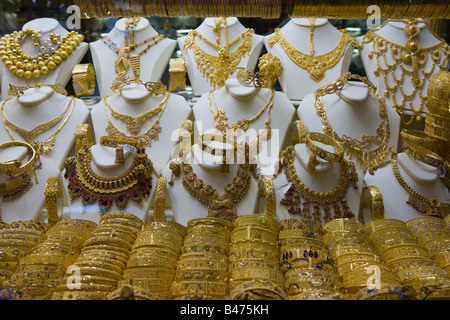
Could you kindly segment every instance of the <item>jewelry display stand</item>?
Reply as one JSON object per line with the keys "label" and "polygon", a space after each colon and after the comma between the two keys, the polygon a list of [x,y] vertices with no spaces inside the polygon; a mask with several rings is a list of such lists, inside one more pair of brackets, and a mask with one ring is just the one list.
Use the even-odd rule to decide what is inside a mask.
{"label": "jewelry display stand", "polygon": [[[205,77],[197,67],[194,51],[190,50],[185,51],[185,45],[186,36],[178,38],[178,44],[182,54],[185,59],[186,71],[189,77],[189,80],[193,90],[194,96],[198,97],[207,92],[215,88],[210,84],[209,79]],[[263,37],[252,33],[251,38],[251,45],[250,52],[241,57],[236,67],[241,67],[253,69],[256,65],[263,46]],[[246,29],[235,17],[226,18],[228,35],[225,34],[225,28],[221,25],[220,32],[220,43],[222,47],[227,45],[227,38],[232,41],[241,35]],[[215,25],[214,18],[205,18],[201,25],[196,30],[204,38],[215,44],[218,34],[214,31]],[[196,37],[195,40],[200,48],[205,53],[214,57],[219,57],[217,49]],[[230,47],[230,54],[238,48],[242,40]]]}
{"label": "jewelry display stand", "polygon": [[[380,101],[370,94],[367,84],[357,81],[349,81],[337,95],[337,93],[327,94],[322,97],[323,107],[330,125],[339,137],[346,136],[360,141],[362,135],[376,136],[378,126],[382,120],[379,114]],[[315,104],[314,94],[307,94],[297,110],[298,117],[303,120],[309,132],[324,132],[324,126],[318,113]],[[393,109],[386,106],[386,110],[389,123],[389,139],[387,145],[389,147],[394,147],[394,151],[397,150],[400,129],[399,116]],[[361,166],[357,165],[357,169],[361,177],[364,175]],[[352,159],[348,154],[345,158]]]}
{"label": "jewelry display stand", "polygon": [[[171,93],[166,102],[167,103],[159,121],[159,125],[161,129],[157,139],[151,141],[151,144],[146,146],[147,153],[152,161],[157,172],[161,172],[171,158],[171,153],[178,140],[177,130],[180,128],[183,121],[190,118],[191,113],[191,109],[185,99],[181,96]],[[163,102],[166,95],[153,95],[142,85],[133,85],[135,84],[123,88],[117,93],[107,98],[107,103],[116,111],[120,113],[136,117],[154,108]],[[108,135],[107,128],[109,115],[114,126],[121,132],[127,135],[130,135],[125,122],[112,117],[103,98],[91,111],[91,116],[95,138],[98,144],[102,136]],[[157,114],[143,124],[139,134],[146,132],[154,125]]]}
{"label": "jewelry display stand", "polygon": [[[133,156],[129,153],[125,158],[125,162],[122,164],[115,163],[116,156],[115,149],[103,146],[99,144],[95,144],[91,148],[92,161],[91,162],[92,168],[96,174],[102,177],[115,177],[120,175],[129,168],[133,161]],[[75,198],[72,202],[68,201],[68,214],[71,219],[84,219],[96,222],[97,224],[100,220],[100,212],[103,212],[97,203],[89,205],[83,205],[81,198]],[[130,213],[138,217],[143,220],[145,220],[155,193],[158,179],[153,172],[152,177],[152,187],[148,197],[143,199],[143,205],[141,206],[130,198],[128,201],[127,207],[123,211]],[[68,179],[62,179],[65,196],[69,196]],[[123,210],[118,210],[114,203],[107,212],[121,211]],[[67,172],[64,169],[62,176]]]}
{"label": "jewelry display stand", "polygon": [[[208,153],[203,151],[196,143],[192,147],[191,153],[187,155],[184,161],[192,166],[194,174],[205,183],[216,189],[220,196],[224,187],[228,185],[236,178],[239,167],[239,164],[229,164],[229,173],[225,174],[221,171],[221,156],[212,156]],[[167,188],[167,193],[173,213],[175,221],[186,226],[189,221],[196,218],[206,217],[208,214],[208,205],[203,204],[192,195],[189,192],[182,184],[183,176],[174,177],[169,163],[164,170],[162,174],[169,181]],[[250,176],[250,185],[243,199],[235,204],[238,216],[248,214],[254,213],[257,207],[258,191],[258,181]],[[173,179],[173,183],[169,183]],[[178,161],[176,159],[171,161]]]}
{"label": "jewelry display stand", "polygon": [[[412,54],[406,46],[411,37],[404,30],[408,23],[402,21],[388,20],[378,28],[370,31],[375,34],[370,38],[369,34],[357,38],[361,46],[360,53],[361,59],[368,78],[378,89],[378,93],[385,98],[389,107],[398,108],[397,112],[414,116],[408,122],[412,121],[416,117],[424,117],[426,112],[426,105],[423,101],[427,94],[428,83],[433,74],[442,69],[435,66],[436,60],[441,65],[449,65],[444,60],[449,58],[442,51],[437,59],[434,54],[435,49],[441,50],[438,45],[446,42],[440,38],[424,23],[420,22],[412,24],[417,28],[417,35],[411,38],[418,42],[414,44],[417,49],[425,50],[425,57],[417,56],[417,66],[407,58],[413,59]],[[374,47],[374,41],[380,40],[380,44]],[[412,82],[418,80],[416,87]],[[416,67],[417,75],[413,72]],[[417,111],[412,111],[411,107]]]}
{"label": "jewelry display stand", "polygon": [[[1,201],[1,217],[4,222],[9,223],[22,220],[39,220],[42,214],[42,210],[45,204],[45,197],[44,192],[46,188],[46,184],[49,177],[54,176],[58,176],[60,172],[58,168],[51,159],[41,157],[42,167],[30,173],[32,185],[21,197],[12,201]],[[0,162],[4,162],[22,158],[25,149],[22,147],[13,147],[0,151]],[[10,178],[3,173],[0,173],[0,177],[1,181],[6,181]]]}
{"label": "jewelry display stand", "polygon": [[[354,46],[347,42],[342,56],[338,62],[328,69],[319,69],[322,77],[319,81],[315,81],[311,76],[309,71],[297,65],[287,54],[280,43],[270,45],[270,41],[274,33],[267,35],[264,39],[265,47],[268,52],[278,57],[281,61],[283,70],[279,78],[279,82],[283,91],[292,101],[301,100],[308,94],[339,77],[349,69],[353,52]],[[332,53],[342,39],[342,33],[329,23],[327,19],[315,19],[312,39],[311,36],[311,22],[306,18],[293,18],[278,30],[293,48],[293,55],[296,50],[312,58],[311,51],[311,40],[313,44],[314,55],[318,56],[319,62],[322,55]],[[324,63],[330,63],[331,58],[337,58],[335,53],[324,61]],[[300,102],[294,102],[295,105]]]}
{"label": "jewelry display stand", "polygon": [[[367,186],[376,186],[380,191],[383,197],[385,212],[385,219],[396,219],[406,221],[416,218],[423,217],[424,213],[417,211],[414,207],[407,203],[410,194],[400,185],[393,171],[392,165],[389,164],[375,171],[374,175],[366,174],[364,181]],[[446,188],[439,176],[438,168],[436,168],[415,160],[406,153],[399,153],[397,161],[398,170],[402,178],[409,187],[419,194],[429,199],[436,197],[440,203],[449,203],[450,197]]]}
{"label": "jewelry display stand", "polygon": [[[340,176],[340,165],[328,162],[318,158],[318,164],[315,168],[317,173],[313,174],[307,171],[299,161],[301,160],[306,167],[309,157],[311,153],[305,144],[296,144],[294,147],[294,166],[298,177],[303,184],[312,190],[319,192],[327,192],[332,190],[338,183]],[[289,213],[286,206],[281,205],[280,203],[291,186],[283,169],[273,180],[276,202],[276,213],[278,220],[293,218],[297,218],[297,216]],[[358,188],[349,187],[345,198],[347,201],[350,209],[355,215],[356,220],[360,205],[360,196],[362,191],[361,182],[362,179],[358,179]],[[321,148],[333,153],[333,148],[329,146],[321,144]]]}
{"label": "jewelry display stand", "polygon": [[[72,76],[72,71],[75,65],[79,63],[82,60],[89,48],[88,44],[82,41],[68,56],[61,64],[57,65],[55,69],[49,71],[47,75],[42,75],[38,78],[25,79],[25,77],[21,78],[13,74],[8,70],[4,68],[4,64],[0,62],[1,87],[1,91],[5,100],[9,84],[13,84],[19,86],[30,86],[43,83],[50,84],[60,84],[64,86],[68,83]],[[29,28],[38,31],[39,29],[42,33],[43,38],[47,38],[50,33],[58,34],[63,37],[69,33],[66,29],[61,26],[57,20],[50,18],[39,18],[28,22],[23,26],[22,30]],[[31,37],[25,37],[22,42],[21,47],[24,53],[32,55],[35,50]]]}
{"label": "jewelry display stand", "polygon": [[[263,88],[258,89],[253,86],[241,85],[237,79],[228,79],[224,87],[213,91],[214,100],[225,113],[228,118],[228,125],[234,124],[245,118],[249,119],[258,114],[268,101],[271,95],[271,89]],[[262,174],[267,175],[273,174],[273,165],[278,159],[279,152],[285,143],[290,131],[290,126],[295,116],[295,108],[283,92],[274,91],[273,106],[270,111],[270,121],[269,125],[272,130],[271,139],[260,143],[260,149],[257,161]],[[201,96],[192,108],[195,121],[197,134],[202,134],[208,130],[214,129],[215,127],[213,116],[210,109],[211,104],[209,97],[209,92]],[[250,144],[254,141],[258,135],[264,132],[265,127],[265,123],[268,119],[268,114],[265,110],[259,118],[249,124],[247,131],[242,130],[236,131],[236,143],[246,142]]]}
{"label": "jewelry display stand", "polygon": [[[65,110],[64,117],[52,127],[36,136],[34,140],[42,142],[49,138],[52,135],[62,126],[60,130],[54,138],[54,144],[51,151],[46,152],[41,155],[41,158],[47,158],[53,161],[58,168],[62,169],[65,160],[71,151],[75,141],[74,134],[78,125],[87,122],[89,117],[89,112],[82,100],[64,95],[56,92],[50,86],[40,86],[42,87],[30,88],[26,90],[16,98],[16,96],[4,102],[4,118],[5,118],[19,128],[22,128],[30,130],[59,117]],[[9,126],[5,127],[4,119],[0,129],[0,136],[3,142],[11,140],[25,141],[23,137],[13,130]],[[6,130],[7,127],[13,138],[12,139]]]}
{"label": "jewelry display stand", "polygon": [[[113,94],[111,87],[117,75],[115,71],[115,62],[118,58],[118,54],[114,52],[111,48],[101,39],[90,43],[90,47],[94,66],[99,87],[100,97],[108,96]],[[177,44],[175,40],[165,38],[154,45],[144,54],[140,56],[140,78],[143,82],[160,80],[167,65]],[[134,28],[135,40],[135,44],[158,35],[158,32],[154,29],[146,18],[140,18],[138,25]],[[119,48],[123,48],[126,31],[125,17],[116,22],[115,26],[107,35]],[[134,78],[131,66],[126,75]],[[136,51],[141,51],[145,46],[136,48]],[[135,55],[132,51],[131,56]]]}

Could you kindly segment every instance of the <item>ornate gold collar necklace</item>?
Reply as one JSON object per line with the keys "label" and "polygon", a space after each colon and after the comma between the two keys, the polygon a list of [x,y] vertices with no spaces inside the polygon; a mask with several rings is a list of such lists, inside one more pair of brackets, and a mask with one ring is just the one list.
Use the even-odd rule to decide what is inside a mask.
{"label": "ornate gold collar necklace", "polygon": [[272,47],[277,43],[279,43],[290,59],[299,67],[308,71],[312,79],[317,82],[321,81],[324,78],[326,71],[336,65],[340,61],[346,50],[348,42],[355,47],[359,47],[357,40],[349,35],[346,30],[341,30],[342,35],[339,43],[334,49],[322,55],[308,54],[301,52],[292,46],[284,37],[279,28],[278,27],[268,41],[268,45]]}

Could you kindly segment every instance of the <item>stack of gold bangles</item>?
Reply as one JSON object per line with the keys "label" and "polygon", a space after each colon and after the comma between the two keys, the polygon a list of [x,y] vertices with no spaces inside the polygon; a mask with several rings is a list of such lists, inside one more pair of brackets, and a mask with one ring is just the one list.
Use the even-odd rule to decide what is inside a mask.
{"label": "stack of gold bangles", "polygon": [[69,283],[71,278],[71,274],[67,274],[63,281],[56,289],[53,298],[57,300],[102,300],[106,298],[108,294],[117,288],[118,281],[122,280],[122,274],[128,260],[130,252],[138,233],[142,230],[143,222],[140,218],[132,214],[124,212],[110,212],[102,215],[99,224],[91,233],[84,243],[81,253],[73,263],[74,270],[79,270],[79,277],[74,278],[77,285],[69,288]]}
{"label": "stack of gold bangles", "polygon": [[48,229],[49,225],[43,222],[39,222],[27,220],[23,220],[7,224],[4,228],[0,229],[0,285],[14,274],[21,258],[31,253],[33,247],[43,241],[45,233]]}
{"label": "stack of gold bangles", "polygon": [[18,289],[26,293],[35,299],[39,299],[48,298],[59,284],[63,278],[67,268],[75,261],[83,246],[84,241],[86,240],[96,224],[92,221],[73,219],[62,220],[49,229],[45,234],[45,238],[42,242],[35,246],[30,254],[21,258],[16,270],[7,283],[11,287]]}
{"label": "stack of gold bangles", "polygon": [[374,272],[378,272],[380,283],[380,289],[385,288],[396,288],[400,286],[400,281],[396,274],[389,269],[381,258],[375,253],[366,236],[364,230],[364,224],[356,220],[352,219],[341,218],[332,220],[328,222],[324,225],[324,237],[328,245],[328,251],[329,257],[336,267],[343,286],[345,290],[346,298],[351,299],[355,296],[366,296],[371,294],[371,290],[375,289],[376,283],[373,283],[371,276]]}
{"label": "stack of gold bangles", "polygon": [[284,274],[284,282],[285,290],[290,300],[307,300],[311,299],[326,300],[332,300],[343,299],[344,296],[337,277],[336,269],[328,258],[326,248],[322,236],[322,227],[321,223],[309,219],[293,218],[281,220],[279,223],[280,230],[279,237],[281,256],[281,267]]}
{"label": "stack of gold bangles", "polygon": [[[422,245],[418,241],[414,234],[404,221],[393,219],[377,219],[365,226],[366,231],[375,250],[383,259],[391,270],[399,277],[403,286],[412,286],[418,295],[423,287],[432,286],[441,283],[448,283],[450,279],[445,271],[435,261],[431,259],[429,251]],[[437,295],[448,294],[440,292],[436,292]],[[412,227],[415,222],[411,222]]]}
{"label": "stack of gold bangles", "polygon": [[229,285],[228,258],[230,237],[230,233],[232,229],[232,223],[226,220],[214,217],[206,217],[204,218],[196,218],[189,221],[187,225],[186,235],[184,239],[177,267],[176,276],[171,289],[171,298],[175,300],[223,300],[228,294]]}
{"label": "stack of gold bangles", "polygon": [[123,272],[123,280],[119,281],[118,286],[118,290],[109,295],[110,300],[122,293],[121,288],[127,286],[142,292],[144,290],[152,294],[153,299],[166,300],[170,299],[170,292],[172,283],[176,275],[176,268],[181,249],[186,232],[186,227],[173,221],[163,219],[164,203],[159,203],[165,200],[164,196],[166,181],[165,177],[159,177],[158,186],[153,219],[145,224],[142,231],[138,233],[136,240],[131,251],[127,265]]}
{"label": "stack of gold bangles", "polygon": [[411,219],[405,223],[416,237],[419,243],[425,247],[429,251],[431,259],[437,262],[440,267],[450,274],[450,231],[446,222],[442,218],[438,217],[427,216]]}

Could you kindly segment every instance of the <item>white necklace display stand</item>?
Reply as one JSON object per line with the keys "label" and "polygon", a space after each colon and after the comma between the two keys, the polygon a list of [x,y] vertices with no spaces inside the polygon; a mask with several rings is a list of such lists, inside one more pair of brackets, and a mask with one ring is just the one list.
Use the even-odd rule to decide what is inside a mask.
{"label": "white necklace display stand", "polygon": [[[161,131],[157,140],[152,140],[151,145],[146,148],[149,157],[153,163],[156,171],[161,172],[171,157],[172,150],[178,141],[178,136],[177,131],[181,128],[182,122],[190,117],[191,113],[191,108],[182,96],[175,94],[170,94],[167,103],[160,120]],[[138,84],[133,84],[123,88],[117,93],[107,98],[107,103],[116,111],[120,113],[136,117],[154,108],[163,101],[165,95],[151,95],[149,91],[142,85]],[[93,131],[98,144],[102,136],[108,135],[106,130],[108,123],[108,115],[109,113],[112,122],[116,128],[125,134],[130,134],[124,121],[114,118],[110,113],[110,109],[106,115],[106,106],[103,98],[91,111],[91,118],[93,125]],[[149,130],[156,121],[157,114],[143,124],[139,134],[144,133]]]}
{"label": "white necklace display stand", "polygon": [[[202,151],[198,144],[192,145],[192,152],[186,156],[186,161],[190,161],[194,174],[205,183],[213,187],[221,194],[224,187],[231,183],[236,176],[239,167],[238,163],[229,165],[230,172],[226,174],[221,172],[221,156],[213,156],[206,152]],[[167,193],[173,213],[175,221],[186,226],[189,221],[196,218],[206,217],[208,214],[208,208],[188,192],[188,190],[182,185],[183,175],[180,173],[179,177],[174,176],[174,180],[173,184],[168,183],[167,188]],[[251,176],[250,186],[245,196],[236,205],[238,216],[248,214],[254,214],[257,207],[258,193],[258,181]],[[169,163],[161,174],[169,181],[172,179],[172,171]]]}
{"label": "white necklace display stand", "polygon": [[[385,219],[398,219],[404,221],[425,216],[406,202],[409,196],[407,192],[399,183],[394,174],[391,163],[377,170],[374,175],[366,174],[364,183],[368,186],[374,186],[378,188],[383,196],[385,213]],[[434,195],[441,203],[450,202],[450,197],[445,186],[439,177],[438,169],[415,160],[405,153],[399,153],[397,161],[399,172],[405,182],[415,191],[425,197],[431,199]]]}
{"label": "white necklace display stand", "polygon": [[[0,200],[1,204],[1,217],[5,223],[10,223],[21,220],[38,220],[42,214],[42,210],[45,205],[45,197],[44,192],[46,188],[46,184],[49,177],[59,175],[59,170],[52,160],[41,157],[42,168],[34,170],[38,181],[36,184],[35,176],[32,171],[30,174],[32,185],[29,190],[24,193],[20,198],[12,201],[4,201]],[[15,159],[19,159],[26,153],[26,149],[23,147],[11,147],[0,152],[0,162],[3,162]],[[10,178],[2,173],[0,173],[0,181],[6,181]]]}
{"label": "white necklace display stand", "polygon": [[[32,79],[20,78],[13,74],[8,70],[3,67],[3,63],[0,63],[1,87],[1,91],[3,95],[3,99],[5,99],[9,84],[13,84],[19,86],[31,86],[37,84],[59,84],[66,86],[72,76],[72,71],[75,65],[81,61],[89,48],[89,44],[82,42],[77,47],[64,61],[53,70],[50,70],[47,75],[42,75],[38,78],[30,78]],[[39,18],[28,22],[23,26],[22,30],[29,28],[37,31],[40,30],[43,38],[48,38],[49,34],[52,33],[61,35],[62,37],[68,34],[69,32],[61,26],[57,20],[49,18]],[[34,55],[35,49],[31,37],[25,37],[21,45],[22,50],[27,54]]]}
{"label": "white necklace display stand", "polygon": [[[125,163],[121,164],[114,163],[115,159],[115,149],[96,144],[91,147],[91,151],[92,159],[91,164],[94,171],[96,173],[102,177],[112,177],[120,175],[127,170],[132,163],[134,158],[129,152],[125,159]],[[87,206],[83,206],[81,198],[77,198],[72,202],[68,201],[68,214],[71,219],[84,219],[96,222],[97,224],[100,220],[100,207],[97,203]],[[155,193],[158,179],[153,173],[152,175],[152,188],[149,196],[143,200],[143,205],[142,207],[136,202],[131,199],[128,200],[128,204],[124,211],[132,214],[144,220],[146,219],[149,210]],[[69,199],[68,179],[62,178],[65,196]],[[108,212],[122,211],[113,204]],[[61,175],[64,176],[65,170],[64,170]]]}
{"label": "white necklace display stand", "polygon": [[[359,140],[363,134],[372,136],[376,136],[376,130],[379,124],[382,120],[379,115],[379,107],[380,103],[374,96],[370,94],[368,87],[364,83],[357,81],[349,81],[340,93],[344,100],[335,93],[323,96],[322,98],[324,110],[331,126],[340,137],[344,135]],[[323,124],[318,114],[314,105],[314,95],[311,93],[306,96],[297,110],[298,117],[303,121],[310,132],[319,132],[323,133]],[[392,146],[397,150],[400,127],[399,115],[390,107],[386,106],[389,123],[390,136],[388,146]],[[359,175],[363,178],[363,170],[356,164]]]}
{"label": "white necklace display stand", "polygon": [[[257,89],[253,86],[241,85],[237,79],[229,79],[222,88],[213,91],[214,99],[221,110],[224,110],[228,120],[228,125],[232,125],[245,118],[249,119],[256,115],[266,104],[269,100],[271,94],[271,90],[266,88]],[[271,120],[269,125],[272,131],[272,137],[267,141],[260,143],[260,150],[257,161],[262,175],[269,175],[273,174],[273,167],[279,156],[279,152],[285,144],[290,132],[290,126],[295,116],[295,108],[284,93],[275,90],[273,101],[274,104],[270,112]],[[202,134],[208,130],[215,129],[213,116],[210,109],[210,104],[208,93],[204,93],[198,100],[193,107],[193,112],[195,120],[195,124],[196,134]],[[259,118],[249,124],[249,128],[246,131],[242,130],[236,131],[236,139],[237,143],[245,142],[250,143],[260,134],[264,132],[266,122],[268,118],[268,107]],[[216,111],[214,104],[211,110]]]}
{"label": "white necklace display stand", "polygon": [[[374,71],[378,68],[376,56],[369,60],[369,56],[372,51],[372,43],[364,44],[360,52],[361,59],[368,78],[378,88],[378,92],[383,98],[386,86],[383,74],[375,76]],[[381,28],[374,32],[387,40],[399,46],[403,47],[409,36],[404,32],[405,22],[390,21]],[[420,32],[416,39],[420,42],[421,48],[426,49],[434,46],[442,41],[436,37],[426,24],[422,23],[416,25],[420,28]],[[410,94],[414,89],[410,76],[405,72],[405,79],[402,83],[403,90],[406,94]],[[419,69],[419,76],[424,82],[421,91],[423,96],[426,96],[429,80]],[[381,67],[386,68],[385,61],[391,65],[396,62],[388,50],[388,55],[381,59],[382,63]],[[406,99],[403,110],[404,114],[410,115],[413,114],[409,108],[409,104]],[[420,95],[416,93],[412,101],[413,105],[418,106],[421,101]],[[400,79],[402,70],[401,63],[395,69],[396,78]],[[423,69],[429,72],[432,62],[430,55]],[[396,98],[397,104],[401,104],[402,95],[399,89],[397,89]],[[393,107],[393,102],[391,96],[386,98],[388,107]],[[395,83],[392,78],[392,74],[388,74],[387,79],[390,86]],[[422,112],[425,117],[426,106],[424,102]],[[356,38],[361,45],[363,36]],[[445,57],[443,54],[440,62],[444,61]],[[408,70],[412,70],[412,66],[407,66]],[[439,71],[439,67],[435,67],[435,72]],[[434,74],[430,74],[430,78]]]}
{"label": "white necklace display stand", "polygon": [[[324,77],[318,82],[312,79],[308,71],[300,67],[291,60],[279,43],[271,47],[268,44],[268,39],[274,34],[270,34],[264,37],[266,50],[279,58],[283,66],[283,70],[279,78],[279,82],[283,91],[296,105],[308,94],[314,91],[320,87],[338,78],[349,69],[353,53],[354,48],[351,44],[347,44],[347,48],[341,60],[331,68],[327,70]],[[306,54],[310,54],[310,34],[311,26],[308,18],[293,18],[280,29],[280,31],[287,41],[297,50]],[[314,36],[313,36],[315,55],[322,55],[331,51],[335,48],[340,41],[342,36],[341,32],[337,29],[325,19],[316,19],[314,26]]]}
{"label": "white necklace display stand", "polygon": [[[194,54],[192,50],[185,52],[184,48],[185,36],[178,38],[178,44],[185,61],[186,71],[195,96],[197,97],[213,89],[208,79],[204,77],[202,73],[197,67]],[[263,37],[259,35],[253,34],[251,40],[252,43],[250,53],[242,57],[237,67],[241,67],[245,68],[254,69],[257,63],[263,44]],[[215,27],[214,18],[205,18],[201,25],[195,30],[205,38],[215,43],[218,35],[212,30]],[[228,39],[231,41],[242,34],[247,29],[234,17],[226,18],[228,28]],[[211,46],[203,41],[196,38],[196,40],[199,46],[204,52],[213,56],[218,56],[217,49]],[[225,29],[221,26],[221,45],[224,46],[226,45]],[[242,40],[230,47],[230,52],[233,52],[241,43]],[[234,73],[230,78],[234,76]]]}
{"label": "white necklace display stand", "polygon": [[[78,125],[86,122],[89,117],[89,112],[81,98],[71,101],[72,97],[57,93],[51,88],[47,86],[43,86],[38,88],[30,88],[24,91],[24,93],[5,102],[4,110],[5,118],[18,127],[31,130],[39,125],[46,123],[60,116],[71,102],[69,107],[63,117],[56,125],[40,134],[34,140],[42,142],[51,136],[63,123],[68,118],[67,122],[56,135],[54,143],[53,150],[43,154],[40,158],[47,158],[53,161],[58,168],[62,169],[65,160],[71,151],[76,138],[74,134]],[[0,124],[0,135],[2,142],[12,140],[6,130],[4,123]],[[14,138],[14,140],[23,141],[23,138],[16,132],[8,127],[10,132]],[[73,107],[73,110],[69,118],[69,113]]]}
{"label": "white necklace display stand", "polygon": [[[175,40],[167,38],[160,41],[149,49],[148,52],[141,55],[140,62],[140,78],[143,82],[154,81],[159,81],[163,74],[177,44]],[[111,86],[117,75],[115,71],[115,62],[119,56],[113,51],[101,39],[90,43],[90,47],[100,93],[100,97],[113,94]],[[151,25],[147,19],[141,18],[135,30],[135,42],[136,44],[146,39],[157,35],[158,33]],[[115,26],[107,35],[118,47],[123,49],[126,30],[125,17],[116,22]],[[135,49],[130,55],[136,54],[145,48],[147,44]],[[134,77],[131,65],[126,76]]]}
{"label": "white necklace display stand", "polygon": [[[305,144],[296,144],[294,147],[294,162],[295,170],[299,179],[309,188],[318,192],[327,192],[332,190],[338,183],[340,175],[340,165],[330,163],[318,158],[319,163],[316,167],[316,174],[312,174],[305,170],[297,157],[301,159],[305,166],[307,165],[309,157],[311,153]],[[276,214],[279,220],[298,217],[298,216],[290,214],[287,207],[280,204],[280,202],[284,197],[290,186],[285,173],[283,169],[273,180],[274,190],[275,192]],[[360,186],[355,190],[351,185],[347,191],[346,199],[351,210],[355,215],[355,219],[358,219],[358,215],[360,204],[361,187]],[[333,152],[333,148],[327,145],[318,143],[320,147],[328,151]],[[331,209],[332,213],[333,218],[333,209]]]}

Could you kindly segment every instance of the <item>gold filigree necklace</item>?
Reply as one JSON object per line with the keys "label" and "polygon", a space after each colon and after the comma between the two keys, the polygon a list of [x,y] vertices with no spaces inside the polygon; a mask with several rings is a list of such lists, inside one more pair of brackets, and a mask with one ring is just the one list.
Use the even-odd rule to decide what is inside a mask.
{"label": "gold filigree necklace", "polygon": [[183,179],[182,183],[186,190],[194,197],[202,203],[208,206],[208,216],[212,217],[216,217],[231,221],[235,220],[237,216],[237,211],[236,204],[239,203],[246,194],[249,189],[252,177],[250,164],[239,164],[237,175],[232,182],[223,188],[222,194],[218,193],[217,189],[207,184],[199,178],[198,178],[190,164],[182,162],[172,162],[171,167],[173,174],[176,176],[182,175]]}
{"label": "gold filigree necklace", "polygon": [[[300,179],[297,174],[294,163],[294,146],[290,146],[280,153],[281,163],[280,170],[284,170],[287,179],[292,185],[286,193],[280,204],[288,207],[288,213],[317,221],[328,221],[334,218],[353,218],[354,214],[351,210],[346,199],[346,195],[349,188],[353,186],[356,191],[358,176],[353,163],[341,158],[340,163],[340,177],[336,186],[333,190],[326,192],[318,192],[311,189],[304,184]],[[332,217],[331,208],[334,212],[334,217]],[[311,214],[311,207],[313,211]]]}
{"label": "gold filigree necklace", "polygon": [[[366,78],[347,73],[332,83],[318,89],[314,94],[315,99],[314,104],[316,111],[319,116],[323,126],[324,133],[332,137],[341,144],[347,154],[351,155],[360,166],[366,171],[372,172],[383,163],[392,151],[394,147],[388,148],[388,144],[390,136],[390,130],[386,104],[384,100],[376,93],[376,87]],[[345,135],[339,135],[331,125],[324,109],[322,98],[324,95],[338,93],[343,89],[350,79],[356,79],[361,81],[366,84],[370,92],[379,102],[379,108],[378,113],[381,119],[381,121],[377,127],[375,136],[372,136],[363,134],[359,140]]]}
{"label": "gold filigree necklace", "polygon": [[[212,29],[217,35],[217,43],[214,43],[202,35],[196,30],[190,30],[184,42],[184,51],[186,52],[192,48],[197,66],[197,67],[202,73],[204,77],[208,78],[209,82],[214,88],[224,86],[225,82],[232,73],[234,69],[239,63],[242,57],[250,53],[252,40],[253,29],[247,29],[240,34],[240,35],[230,42],[228,40],[228,27],[225,19],[216,19],[216,26]],[[203,51],[197,43],[196,38],[200,39],[217,50],[218,54],[217,56],[211,55]],[[221,24],[224,23],[226,41],[224,46],[220,45]],[[236,43],[242,38],[244,39],[239,46],[234,52],[230,53],[230,47]]]}
{"label": "gold filigree necklace", "polygon": [[[349,35],[346,30],[340,30],[342,34],[341,39],[337,46],[332,50],[322,55],[308,54],[301,52],[292,46],[284,37],[279,28],[278,27],[268,41],[268,45],[272,47],[277,43],[279,43],[290,59],[299,67],[308,71],[312,79],[317,82],[321,81],[324,78],[326,71],[336,65],[340,61],[346,50],[348,42],[355,47],[359,47],[357,40]],[[311,35],[311,45],[312,43],[312,33]],[[311,53],[315,49],[311,48]]]}
{"label": "gold filigree necklace", "polygon": [[[422,111],[426,97],[426,89],[425,82],[431,78],[433,74],[440,70],[447,70],[450,52],[450,46],[429,28],[435,37],[440,40],[437,44],[428,48],[422,48],[417,38],[420,32],[419,23],[424,23],[429,27],[427,23],[416,19],[408,20],[403,20],[391,19],[386,21],[379,28],[368,31],[362,39],[361,46],[372,44],[370,51],[368,55],[369,59],[376,59],[377,67],[373,72],[376,77],[383,77],[385,88],[383,94],[390,99],[395,110],[401,115],[403,123],[407,125],[422,118]],[[375,32],[391,21],[406,22],[404,32],[409,38],[403,46],[387,40]],[[407,121],[404,111],[405,107],[413,113]],[[408,83],[412,85],[411,92],[406,92],[404,88]],[[415,97],[419,98],[420,102],[414,102]],[[431,60],[431,66],[427,63]]]}

